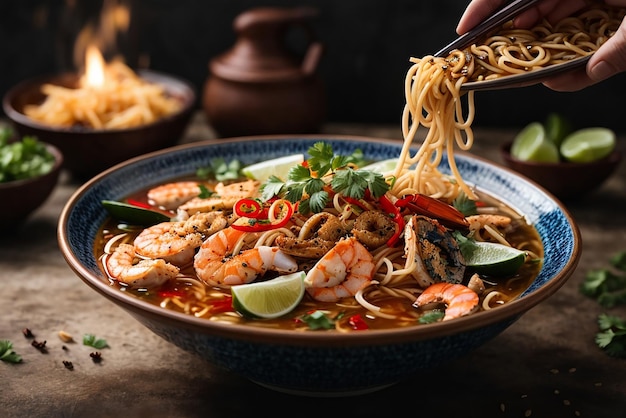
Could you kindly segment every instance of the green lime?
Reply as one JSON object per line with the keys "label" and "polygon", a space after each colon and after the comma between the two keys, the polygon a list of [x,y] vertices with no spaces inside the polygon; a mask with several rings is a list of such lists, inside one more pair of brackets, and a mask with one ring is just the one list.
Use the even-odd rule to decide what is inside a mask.
{"label": "green lime", "polygon": [[305,291],[304,280],[306,274],[301,271],[292,274],[281,276],[268,281],[232,286],[231,291],[233,298],[232,304],[234,309],[245,316],[256,318],[274,318],[279,317],[291,311],[299,304],[303,297]]}
{"label": "green lime", "polygon": [[289,171],[292,167],[302,163],[304,160],[304,154],[293,154],[264,161],[250,165],[242,169],[242,173],[247,177],[251,179],[263,182],[273,175],[285,180]]}
{"label": "green lime", "polygon": [[600,127],[593,127],[576,131],[566,137],[563,141],[560,147],[560,151],[564,158],[571,162],[582,163],[590,162],[598,160],[607,156],[613,151],[616,145],[615,133],[611,129]]}
{"label": "green lime", "polygon": [[171,221],[170,217],[160,212],[140,207],[127,203],[109,200],[103,200],[101,203],[107,211],[114,219],[134,225],[151,226],[162,222]]}
{"label": "green lime", "polygon": [[361,170],[365,170],[378,173],[386,173],[395,170],[398,164],[398,158],[391,158],[393,159],[388,159],[375,162],[359,168]]}
{"label": "green lime", "polygon": [[524,262],[526,257],[526,252],[521,250],[497,243],[485,242],[476,242],[469,249],[469,251],[463,253],[467,267],[469,267],[477,273],[492,276],[510,276],[516,273]]}
{"label": "green lime", "polygon": [[557,147],[553,142],[548,139],[543,125],[538,122],[532,122],[521,130],[516,136],[511,147],[511,155],[515,158],[523,161],[546,162],[554,163],[559,161],[559,152]]}
{"label": "green lime", "polygon": [[570,121],[560,114],[556,113],[550,113],[547,117],[544,125],[547,137],[551,141],[558,147],[562,142],[564,138],[572,132],[572,127]]}

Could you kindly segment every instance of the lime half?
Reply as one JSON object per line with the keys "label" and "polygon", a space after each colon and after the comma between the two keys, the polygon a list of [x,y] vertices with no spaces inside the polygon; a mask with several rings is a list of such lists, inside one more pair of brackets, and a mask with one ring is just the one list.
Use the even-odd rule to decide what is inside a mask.
{"label": "lime half", "polygon": [[516,136],[511,147],[511,155],[518,160],[527,161],[555,163],[559,161],[559,151],[556,145],[548,139],[543,125],[538,122],[532,122],[521,130]]}
{"label": "lime half", "polygon": [[273,175],[285,180],[289,171],[292,167],[302,163],[304,160],[304,154],[293,154],[253,164],[243,168],[242,172],[246,177],[263,182]]}
{"label": "lime half", "polygon": [[526,252],[518,249],[501,244],[488,242],[475,242],[475,246],[472,244],[471,251],[463,254],[466,262],[466,266],[478,273],[490,276],[510,276],[516,273],[524,262],[526,257]]}
{"label": "lime half", "polygon": [[566,137],[563,141],[560,147],[560,151],[564,158],[571,162],[582,163],[590,162],[598,160],[607,156],[614,150],[616,143],[615,134],[611,129],[600,127],[594,127],[579,130],[574,132]]}
{"label": "lime half", "polygon": [[307,275],[301,271],[263,282],[253,283],[234,286],[230,289],[233,297],[233,308],[245,316],[255,318],[274,318],[279,317],[291,311],[299,304],[303,297],[305,290],[304,279]]}
{"label": "lime half", "polygon": [[383,174],[395,170],[398,164],[398,158],[391,158],[393,159],[388,159],[375,162],[359,168],[361,170],[365,170]]}
{"label": "lime half", "polygon": [[566,118],[561,115],[557,113],[550,113],[547,117],[544,125],[546,133],[547,138],[552,142],[558,147],[562,142],[564,138],[572,132],[571,124]]}

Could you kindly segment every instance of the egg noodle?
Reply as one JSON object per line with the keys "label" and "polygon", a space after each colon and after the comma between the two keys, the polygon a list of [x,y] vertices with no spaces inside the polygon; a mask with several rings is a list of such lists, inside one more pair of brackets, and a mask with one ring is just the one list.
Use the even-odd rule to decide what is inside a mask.
{"label": "egg noodle", "polygon": [[29,117],[44,124],[67,127],[80,126],[96,129],[121,129],[139,126],[154,122],[163,117],[172,114],[180,109],[181,105],[180,101],[168,95],[163,86],[148,82],[140,77],[126,65],[119,61],[114,61],[105,67],[105,82],[100,86],[89,86],[84,74],[79,81],[79,88],[71,88],[50,84],[43,85],[41,91],[47,96],[41,104],[24,106],[24,113]]}
{"label": "egg noodle", "polygon": [[[406,103],[402,119],[404,142],[399,164],[394,173],[397,179],[392,191],[397,196],[419,193],[446,200],[451,201],[462,191],[472,199],[476,199],[475,193],[463,180],[455,164],[454,155],[455,144],[460,150],[468,150],[472,147],[474,136],[471,127],[475,114],[474,91],[467,92],[467,112],[465,116],[461,96],[461,85],[466,82],[479,81],[528,72],[591,54],[616,32],[625,14],[625,10],[602,5],[591,5],[575,16],[566,18],[553,25],[545,20],[530,29],[516,29],[510,21],[483,41],[472,45],[464,51],[454,50],[446,57],[426,56],[422,58],[411,58],[412,66],[407,73],[405,81]],[[410,150],[420,125],[428,129],[426,136],[416,153],[411,157]],[[439,172],[438,167],[446,153],[452,176],[446,176]],[[407,169],[415,164],[415,169]]]}

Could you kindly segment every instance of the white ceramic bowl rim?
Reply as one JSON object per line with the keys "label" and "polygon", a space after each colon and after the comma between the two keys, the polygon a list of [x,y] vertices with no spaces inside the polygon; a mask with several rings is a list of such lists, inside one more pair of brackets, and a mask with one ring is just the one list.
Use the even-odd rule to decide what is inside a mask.
{"label": "white ceramic bowl rim", "polygon": [[[511,170],[484,159],[464,153],[457,153],[456,162],[466,181],[480,184],[479,189],[490,193],[519,210],[536,226],[542,239],[558,235],[558,245],[554,242],[546,250],[544,266],[537,279],[521,297],[498,308],[449,321],[390,330],[371,330],[351,333],[327,332],[297,332],[219,323],[164,309],[124,293],[111,285],[98,268],[92,249],[91,240],[107,216],[100,203],[103,199],[119,200],[140,189],[194,173],[189,160],[212,158],[236,155],[246,164],[295,152],[304,152],[316,141],[329,141],[335,150],[342,147],[348,150],[358,148],[363,150],[366,156],[377,156],[382,159],[400,154],[401,141],[344,135],[276,135],[234,138],[226,140],[197,142],[173,147],[134,158],[110,168],[83,184],[69,199],[60,216],[58,231],[59,244],[68,264],[83,281],[110,300],[137,315],[146,315],[184,327],[201,328],[204,333],[239,339],[270,342],[285,341],[295,345],[336,345],[383,344],[394,342],[424,340],[469,331],[502,321],[515,319],[556,292],[572,274],[579,260],[581,249],[580,233],[572,217],[564,206],[546,190]],[[139,182],[135,191],[128,188],[129,179],[135,179]],[[85,246],[84,239],[90,239],[89,245]],[[82,229],[70,231],[70,226]],[[440,168],[445,172],[447,167]]]}

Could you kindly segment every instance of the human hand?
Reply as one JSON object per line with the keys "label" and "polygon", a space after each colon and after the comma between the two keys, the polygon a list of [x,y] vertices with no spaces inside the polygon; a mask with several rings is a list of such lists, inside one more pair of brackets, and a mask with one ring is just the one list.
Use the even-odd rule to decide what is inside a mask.
{"label": "human hand", "polygon": [[[543,83],[548,87],[557,91],[574,91],[579,90],[604,80],[618,73],[626,71],[626,25],[623,21],[615,35],[605,42],[592,56],[585,67],[578,70],[553,77]],[[568,16],[584,7],[588,2],[584,0],[545,0],[538,3],[515,18],[514,23],[515,27],[526,28],[530,27],[543,17],[551,22],[555,22]],[[506,0],[473,0],[466,9],[457,26],[457,33],[463,34],[475,26],[503,4]],[[626,0],[605,0],[606,4],[621,7],[626,5]]]}

